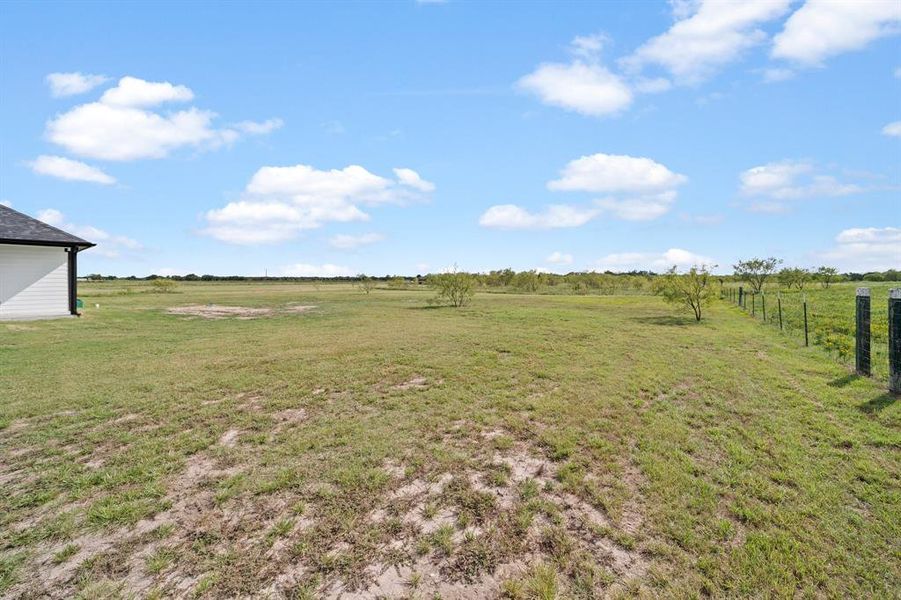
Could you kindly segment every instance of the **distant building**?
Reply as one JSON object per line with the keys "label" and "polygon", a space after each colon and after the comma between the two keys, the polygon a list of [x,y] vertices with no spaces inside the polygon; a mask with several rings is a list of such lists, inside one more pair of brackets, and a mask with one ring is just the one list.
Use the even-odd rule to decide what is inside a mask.
{"label": "distant building", "polygon": [[94,244],[0,204],[0,320],[47,318],[77,314],[76,306],[77,284],[77,255],[79,251],[92,247]]}

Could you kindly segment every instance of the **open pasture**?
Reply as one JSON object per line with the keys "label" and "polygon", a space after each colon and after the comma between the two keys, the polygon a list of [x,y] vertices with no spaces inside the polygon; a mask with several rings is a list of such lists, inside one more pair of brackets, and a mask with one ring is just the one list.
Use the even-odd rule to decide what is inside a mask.
{"label": "open pasture", "polygon": [[256,597],[575,598],[634,596],[894,596],[901,585],[901,407],[878,380],[855,377],[823,351],[759,325],[724,303],[716,303],[700,325],[650,296],[575,296],[478,294],[468,308],[426,308],[427,291],[377,289],[365,296],[349,286],[274,284],[182,284],[173,294],[121,293],[121,283],[84,285],[82,319],[0,324],[0,595],[12,597]]}

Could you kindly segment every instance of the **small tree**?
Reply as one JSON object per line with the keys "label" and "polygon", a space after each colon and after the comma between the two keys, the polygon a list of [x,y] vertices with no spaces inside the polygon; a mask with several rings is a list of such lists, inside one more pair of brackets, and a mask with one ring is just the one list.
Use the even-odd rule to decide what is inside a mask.
{"label": "small tree", "polygon": [[372,278],[364,274],[359,274],[357,280],[358,278],[357,285],[358,289],[363,293],[367,295],[370,293],[375,286],[375,280]]}
{"label": "small tree", "polygon": [[738,279],[747,281],[751,286],[754,293],[760,293],[766,281],[776,270],[776,268],[783,260],[771,257],[770,258],[762,259],[755,258],[738,262],[733,266],[734,270],[734,275]]}
{"label": "small tree", "polygon": [[820,266],[816,272],[816,277],[823,288],[828,289],[833,282],[838,278],[838,271],[835,267]]}
{"label": "small tree", "polygon": [[446,273],[429,275],[429,282],[437,291],[437,295],[433,302],[436,303],[449,303],[455,307],[461,307],[467,305],[474,295],[475,279],[471,274],[464,272],[458,271],[455,266],[453,271]]}
{"label": "small tree", "polygon": [[679,275],[675,266],[655,280],[654,291],[669,303],[688,307],[693,311],[696,321],[701,321],[702,315],[702,307],[710,302],[712,298],[712,289],[709,270],[707,266],[693,267],[685,274]]}
{"label": "small tree", "polygon": [[781,285],[782,285],[789,289],[796,287],[801,291],[811,279],[811,274],[809,270],[800,268],[784,268],[778,272],[777,278]]}

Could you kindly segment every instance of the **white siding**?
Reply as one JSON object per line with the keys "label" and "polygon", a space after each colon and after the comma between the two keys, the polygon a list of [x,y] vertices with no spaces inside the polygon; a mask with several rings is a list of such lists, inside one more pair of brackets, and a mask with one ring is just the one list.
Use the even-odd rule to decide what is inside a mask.
{"label": "white siding", "polygon": [[68,278],[67,255],[63,247],[32,246],[0,244],[0,320],[40,317],[60,316],[69,314],[68,305]]}

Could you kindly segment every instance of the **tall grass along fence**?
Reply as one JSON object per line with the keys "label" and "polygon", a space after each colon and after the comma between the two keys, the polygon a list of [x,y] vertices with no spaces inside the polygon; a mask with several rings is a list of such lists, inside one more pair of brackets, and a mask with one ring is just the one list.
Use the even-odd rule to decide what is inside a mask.
{"label": "tall grass along fence", "polygon": [[755,293],[742,286],[722,288],[721,298],[734,304],[760,323],[778,329],[785,334],[794,337],[806,346],[815,345],[824,348],[861,375],[888,379],[890,392],[901,393],[901,288],[888,289],[854,288],[846,286],[834,286],[829,289],[806,291],[766,291]]}

